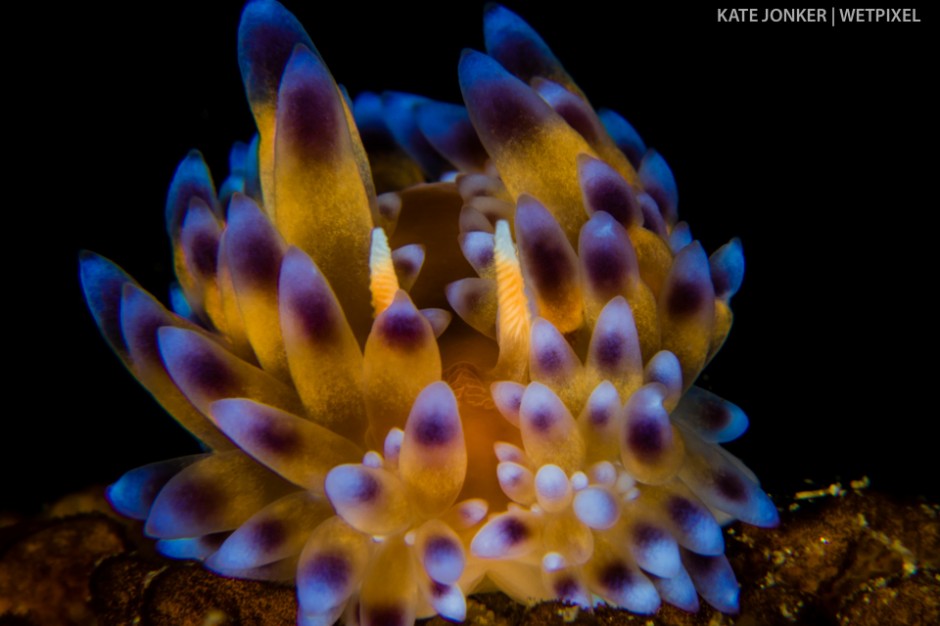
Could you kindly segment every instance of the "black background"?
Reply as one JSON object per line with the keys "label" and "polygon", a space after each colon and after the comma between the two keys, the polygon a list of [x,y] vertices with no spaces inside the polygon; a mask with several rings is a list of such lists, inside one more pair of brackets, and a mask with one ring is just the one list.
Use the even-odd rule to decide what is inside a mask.
{"label": "black background", "polygon": [[[581,1],[556,10],[541,2],[508,3],[540,32],[594,103],[623,113],[672,166],[680,188],[680,213],[710,252],[733,235],[743,239],[747,264],[744,287],[733,303],[737,321],[726,346],[707,371],[704,384],[743,407],[751,418],[751,430],[730,448],[759,474],[770,493],[792,493],[808,478],[821,485],[869,476],[875,488],[893,493],[937,495],[936,380],[936,240],[928,221],[936,211],[936,102],[927,85],[936,81],[936,64],[927,62],[927,43],[937,37],[933,14],[920,9],[921,24],[840,25],[806,24],[717,24],[715,7],[642,6]],[[167,185],[179,160],[193,147],[202,150],[219,183],[226,176],[228,145],[253,133],[235,59],[239,2],[194,6],[185,1],[112,12],[100,6],[78,7],[29,20],[37,34],[7,61],[16,68],[8,78],[13,167],[8,169],[6,260],[7,405],[0,434],[0,509],[29,510],[89,483],[107,483],[134,466],[195,450],[192,440],[151,400],[108,350],[84,304],[78,284],[77,250],[87,248],[111,257],[162,299],[172,274],[162,214]],[[371,9],[357,3],[290,2],[334,74],[350,91],[396,89],[459,102],[456,67],[461,47],[482,48],[482,4],[464,1],[426,4],[402,2]]]}

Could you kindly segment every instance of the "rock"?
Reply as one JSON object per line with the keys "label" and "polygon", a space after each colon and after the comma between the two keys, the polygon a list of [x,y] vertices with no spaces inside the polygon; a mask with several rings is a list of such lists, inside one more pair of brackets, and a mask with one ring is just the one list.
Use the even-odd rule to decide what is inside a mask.
{"label": "rock", "polygon": [[886,624],[940,624],[940,577],[937,573],[919,572],[912,576],[889,579],[878,579],[872,584],[866,584],[859,587],[856,592],[842,602],[836,616],[839,624],[858,626],[880,626]]}
{"label": "rock", "polygon": [[85,624],[93,621],[93,614],[88,603],[90,578],[97,562],[106,557],[124,552],[128,546],[123,527],[119,523],[100,514],[82,514],[66,518],[24,522],[0,529],[0,615],[18,616],[37,624]]}
{"label": "rock", "polygon": [[146,559],[135,554],[131,555],[125,553],[104,559],[94,571],[90,582],[91,604],[95,614],[102,624],[131,624],[141,616],[144,606],[145,591],[150,580],[157,574],[169,566],[165,561]]}
{"label": "rock", "polygon": [[[741,585],[740,615],[726,616],[705,605],[696,615],[664,605],[655,616],[640,616],[601,605],[589,611],[557,602],[524,606],[499,593],[480,593],[468,599],[467,624],[475,626],[540,626],[544,624],[678,626],[873,625],[940,623],[940,507],[920,500],[900,500],[873,492],[834,488],[809,494],[822,498],[787,501],[779,529],[766,530],[735,523],[726,530],[726,551]],[[25,520],[10,517],[0,529],[0,626],[37,626],[47,624],[96,624],[103,626],[139,623],[155,626],[244,624],[275,626],[296,624],[296,602],[292,585],[230,579],[214,575],[196,563],[167,560],[154,552],[150,541],[142,536],[139,522],[120,521],[102,513],[101,500],[94,494],[84,494],[54,506],[51,511],[68,512],[90,508],[95,511],[56,519]],[[445,626],[450,623],[437,616],[426,622],[431,626]]]}
{"label": "rock", "polygon": [[[854,490],[813,502],[794,502],[778,529],[768,531],[736,524],[727,529],[727,552],[742,585],[741,603],[742,611],[738,623],[773,624],[831,624],[836,620],[842,606],[859,592],[883,579],[900,580],[910,577],[920,569],[936,570],[940,547],[940,530],[937,507],[917,502],[900,502],[880,494]],[[881,624],[908,623],[885,621]]]}
{"label": "rock", "polygon": [[144,623],[153,626],[215,626],[243,624],[262,626],[293,625],[296,621],[297,606],[293,586],[260,581],[253,581],[224,578],[211,573],[195,562],[165,561],[161,564],[153,560],[131,555],[124,555],[104,561],[94,574],[92,601],[102,626]]}

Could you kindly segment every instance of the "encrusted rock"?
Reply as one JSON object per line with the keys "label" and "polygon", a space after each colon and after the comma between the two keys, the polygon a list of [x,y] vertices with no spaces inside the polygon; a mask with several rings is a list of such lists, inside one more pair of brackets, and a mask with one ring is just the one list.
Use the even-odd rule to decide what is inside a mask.
{"label": "encrusted rock", "polygon": [[[296,622],[297,605],[293,587],[272,583],[222,578],[191,562],[170,562],[158,568],[152,561],[143,558],[123,557],[105,561],[95,575],[94,602],[99,611],[100,624],[107,626],[140,622],[153,626],[215,626],[245,624],[264,626],[292,625]],[[131,588],[137,593],[128,593]]]}
{"label": "encrusted rock", "polygon": [[103,558],[124,552],[128,547],[123,527],[116,521],[99,514],[83,514],[70,517],[45,521],[28,521],[0,529],[0,615],[8,614],[21,617],[37,624],[83,624],[92,622],[93,615],[88,602],[90,577],[97,563]]}
{"label": "encrusted rock", "polygon": [[[831,489],[826,492],[837,497],[791,501],[779,530],[761,530],[738,524],[726,529],[727,552],[741,584],[741,614],[726,616],[707,606],[694,615],[664,605],[655,616],[640,616],[601,605],[590,611],[553,601],[525,607],[498,593],[477,594],[468,600],[467,624],[478,626],[530,626],[574,624],[681,626],[871,625],[940,623],[940,507],[920,501],[902,501],[877,493]],[[0,625],[74,624],[175,626],[217,624],[248,624],[264,626],[292,626],[296,619],[296,600],[291,585],[221,578],[194,563],[167,560],[153,553],[145,539],[138,546],[125,536],[141,532],[97,511],[55,519],[26,520],[0,528]],[[76,511],[100,500],[87,494],[53,506],[50,511]],[[426,623],[435,626],[449,624],[438,616]]]}

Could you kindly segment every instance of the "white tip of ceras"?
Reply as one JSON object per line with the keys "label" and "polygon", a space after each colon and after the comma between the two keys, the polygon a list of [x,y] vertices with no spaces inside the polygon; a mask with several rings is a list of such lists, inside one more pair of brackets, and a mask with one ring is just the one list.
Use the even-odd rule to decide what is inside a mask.
{"label": "white tip of ceras", "polygon": [[571,503],[573,491],[569,480],[563,469],[553,464],[542,465],[536,474],[535,479],[535,491],[540,506],[547,512],[557,512],[563,510]]}
{"label": "white tip of ceras", "polygon": [[497,288],[498,311],[497,336],[500,347],[500,360],[505,367],[507,359],[514,361],[527,361],[531,319],[528,302],[525,292],[523,276],[507,220],[499,220],[496,225],[496,231],[494,239],[494,265]]}
{"label": "white tip of ceras", "polygon": [[386,309],[392,302],[399,286],[393,262],[391,249],[385,231],[381,228],[373,228],[369,262],[370,288],[374,317],[376,317]]}

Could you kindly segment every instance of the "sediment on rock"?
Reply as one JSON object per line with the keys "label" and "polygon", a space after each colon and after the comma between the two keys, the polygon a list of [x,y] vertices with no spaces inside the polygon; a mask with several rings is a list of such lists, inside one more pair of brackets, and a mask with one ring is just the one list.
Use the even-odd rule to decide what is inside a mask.
{"label": "sediment on rock", "polygon": [[[769,625],[917,624],[940,623],[940,505],[920,500],[900,500],[875,492],[847,491],[836,497],[783,502],[783,520],[780,529],[766,530],[735,524],[725,530],[727,552],[741,584],[741,614],[726,616],[707,606],[694,615],[666,606],[653,616],[640,616],[601,605],[589,612],[557,601],[521,606],[500,593],[482,593],[470,598],[466,623],[478,626],[533,626],[537,624],[649,624],[666,626]],[[141,536],[131,523],[101,513],[98,498],[73,499],[68,506],[58,504],[50,510],[72,514],[62,517],[23,520],[0,529],[0,623],[5,626],[55,624],[69,625],[142,623],[151,625],[254,624],[265,626],[293,625],[296,618],[296,601],[290,585],[222,578],[194,563],[168,560],[153,553],[146,539],[137,544],[127,537]],[[74,514],[79,501],[99,511]],[[427,623],[443,626],[445,621],[436,617]]]}

